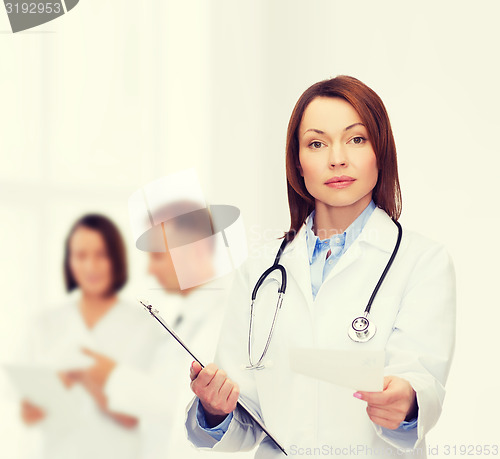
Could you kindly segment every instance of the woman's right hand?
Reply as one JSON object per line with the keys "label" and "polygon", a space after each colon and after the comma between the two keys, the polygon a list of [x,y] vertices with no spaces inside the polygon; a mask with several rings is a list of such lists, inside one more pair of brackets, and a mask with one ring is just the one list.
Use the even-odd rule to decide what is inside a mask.
{"label": "woman's right hand", "polygon": [[236,407],[239,395],[239,386],[229,378],[225,372],[212,363],[203,368],[198,362],[194,361],[191,366],[190,374],[191,382],[191,389],[200,400],[205,412],[205,417],[207,422],[210,427],[218,426]]}
{"label": "woman's right hand", "polygon": [[46,414],[43,410],[35,405],[31,404],[28,400],[22,400],[21,405],[21,417],[23,421],[26,425],[32,425],[37,423],[41,421],[45,418]]}

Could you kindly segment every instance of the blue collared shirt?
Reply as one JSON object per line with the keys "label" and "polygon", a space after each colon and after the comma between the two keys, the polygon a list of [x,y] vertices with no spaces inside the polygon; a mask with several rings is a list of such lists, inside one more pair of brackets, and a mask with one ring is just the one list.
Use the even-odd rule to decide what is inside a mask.
{"label": "blue collared shirt", "polygon": [[[312,230],[315,213],[314,209],[306,220],[306,234],[307,250],[311,272],[311,285],[314,300],[323,282],[341,257],[359,235],[376,207],[375,203],[372,199],[369,204],[347,229],[341,234],[336,234],[328,239],[321,240]],[[221,424],[212,428],[208,427],[206,421],[203,408],[198,399],[197,414],[197,419],[198,425],[218,441],[220,440],[227,430],[234,413],[230,413]],[[408,422],[403,420],[397,430],[405,431],[415,428],[418,422],[418,417]],[[331,250],[330,257],[325,258],[329,250]]]}
{"label": "blue collared shirt", "polygon": [[[334,235],[328,239],[321,240],[312,230],[315,213],[314,209],[306,220],[306,234],[307,250],[310,264],[312,291],[314,300],[323,282],[336,264],[342,255],[351,245],[361,232],[366,222],[369,218],[376,207],[375,203],[372,199],[368,205],[343,233]],[[329,250],[331,250],[330,257],[325,258]]]}

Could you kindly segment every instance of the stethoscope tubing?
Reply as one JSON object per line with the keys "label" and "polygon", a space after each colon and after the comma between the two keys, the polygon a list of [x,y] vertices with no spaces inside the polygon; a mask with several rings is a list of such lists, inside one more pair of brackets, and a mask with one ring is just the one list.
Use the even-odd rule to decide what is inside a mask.
{"label": "stethoscope tubing", "polygon": [[[249,332],[248,347],[249,359],[250,365],[245,368],[250,369],[263,369],[262,362],[267,352],[274,332],[279,311],[280,311],[287,284],[287,272],[283,265],[280,264],[280,260],[288,241],[286,235],[279,248],[272,266],[265,270],[256,283],[252,292],[251,299],[251,306]],[[257,296],[258,290],[269,275],[276,270],[281,271],[281,283],[278,292],[279,295],[269,335],[263,352],[257,363],[253,365],[252,358],[252,342],[254,314],[254,304]],[[394,218],[392,219],[398,228],[398,235],[396,243],[392,253],[375,287],[365,308],[363,317],[366,319],[367,327],[373,330],[363,338],[356,339],[357,342],[366,342],[374,336],[376,329],[375,325],[370,323],[368,319],[372,304],[392,264],[399,249],[402,237],[402,226]],[[359,318],[355,318],[351,324],[352,330],[347,334],[353,339],[350,333],[355,332],[354,327],[354,322]]]}
{"label": "stethoscope tubing", "polygon": [[390,258],[381,276],[380,277],[378,282],[372,293],[364,312],[366,316],[371,311],[371,306],[380,287],[388,272],[399,249],[400,244],[402,237],[402,228],[399,222],[393,219],[394,222],[398,228],[398,238]]}

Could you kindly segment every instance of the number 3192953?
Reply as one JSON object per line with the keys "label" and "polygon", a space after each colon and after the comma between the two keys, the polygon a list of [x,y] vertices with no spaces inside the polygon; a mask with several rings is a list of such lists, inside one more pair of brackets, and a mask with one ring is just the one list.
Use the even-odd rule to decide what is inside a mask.
{"label": "number 3192953", "polygon": [[29,3],[17,3],[5,3],[8,15],[12,13],[17,14],[21,13],[24,14],[57,14],[61,13],[61,3],[53,2],[55,3],[45,3],[41,2],[37,3],[33,2]]}

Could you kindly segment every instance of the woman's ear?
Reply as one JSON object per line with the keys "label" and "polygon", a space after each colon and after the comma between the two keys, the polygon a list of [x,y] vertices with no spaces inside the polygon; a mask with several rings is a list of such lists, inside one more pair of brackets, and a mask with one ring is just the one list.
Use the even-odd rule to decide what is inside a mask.
{"label": "woman's ear", "polygon": [[303,177],[304,176],[302,167],[301,167],[300,163],[297,163],[296,166],[299,171],[301,176]]}

